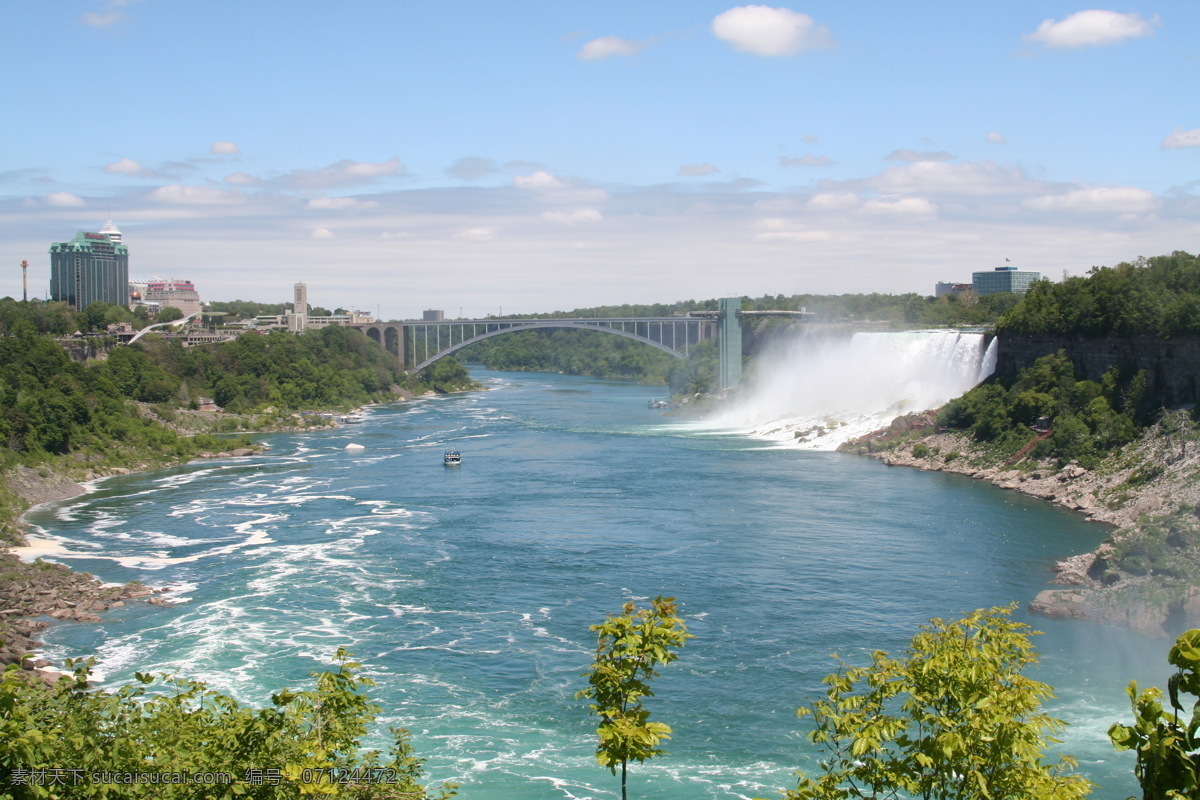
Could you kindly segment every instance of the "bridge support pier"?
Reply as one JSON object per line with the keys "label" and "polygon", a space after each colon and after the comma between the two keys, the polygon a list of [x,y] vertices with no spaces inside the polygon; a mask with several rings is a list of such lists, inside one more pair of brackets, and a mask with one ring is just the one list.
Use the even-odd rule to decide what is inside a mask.
{"label": "bridge support pier", "polygon": [[719,383],[719,390],[723,392],[737,387],[740,382],[742,373],[742,333],[739,316],[741,305],[741,297],[719,298],[718,313]]}

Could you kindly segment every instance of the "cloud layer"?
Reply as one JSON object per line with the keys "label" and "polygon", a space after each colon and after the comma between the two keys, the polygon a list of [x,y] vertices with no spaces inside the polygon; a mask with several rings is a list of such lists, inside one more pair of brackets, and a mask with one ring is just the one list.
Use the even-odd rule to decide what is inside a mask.
{"label": "cloud layer", "polygon": [[1152,36],[1159,18],[1145,19],[1135,13],[1124,14],[1103,10],[1085,10],[1069,16],[1060,21],[1045,19],[1034,33],[1026,35],[1027,40],[1042,44],[1047,47],[1059,49],[1073,49],[1091,46],[1111,45],[1133,38]]}
{"label": "cloud layer", "polygon": [[834,41],[828,29],[816,23],[811,16],[785,8],[779,8],[757,5],[736,7],[720,14],[712,20],[711,29],[714,36],[729,43],[737,50],[764,57],[791,56],[806,50],[833,47]]}

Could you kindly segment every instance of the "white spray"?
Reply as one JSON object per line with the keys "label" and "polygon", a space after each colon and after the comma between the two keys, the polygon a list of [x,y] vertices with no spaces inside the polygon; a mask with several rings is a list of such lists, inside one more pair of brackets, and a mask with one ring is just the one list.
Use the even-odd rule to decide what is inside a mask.
{"label": "white spray", "polygon": [[889,424],[896,416],[937,407],[970,389],[994,370],[996,358],[994,338],[985,351],[983,334],[941,330],[880,333],[859,333],[839,338],[809,334],[791,340],[758,357],[753,376],[746,381],[733,404],[710,417],[710,424],[807,449],[832,450],[844,442]]}

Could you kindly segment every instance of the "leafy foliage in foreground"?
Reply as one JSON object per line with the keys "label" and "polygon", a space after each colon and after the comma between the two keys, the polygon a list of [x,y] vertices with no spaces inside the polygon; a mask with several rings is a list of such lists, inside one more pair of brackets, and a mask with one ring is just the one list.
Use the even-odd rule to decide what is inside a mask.
{"label": "leafy foliage in foreground", "polygon": [[683,647],[690,635],[682,618],[677,615],[675,599],[658,596],[653,599],[649,608],[637,610],[633,602],[626,603],[621,615],[608,617],[604,623],[589,627],[597,636],[597,650],[591,670],[587,674],[589,687],[577,693],[577,697],[591,699],[590,710],[602,719],[597,730],[599,740],[596,752],[597,761],[615,775],[618,764],[621,769],[622,798],[626,797],[628,761],[641,762],[666,753],[658,747],[661,740],[670,738],[671,728],[665,723],[649,721],[650,713],[644,706],[643,698],[654,696],[648,682],[658,674],[657,667],[671,663],[678,658],[677,649]]}
{"label": "leafy foliage in foreground", "polygon": [[1168,654],[1168,662],[1178,668],[1168,681],[1168,696],[1171,707],[1170,712],[1164,711],[1162,692],[1154,687],[1139,692],[1136,681],[1129,684],[1127,690],[1134,712],[1134,725],[1114,724],[1109,730],[1109,738],[1118,751],[1135,750],[1137,758],[1135,772],[1145,798],[1176,798],[1184,800],[1200,796],[1200,697],[1192,705],[1189,717],[1180,699],[1181,693],[1200,696],[1200,630],[1193,629],[1180,636]]}
{"label": "leafy foliage in foreground", "polygon": [[845,669],[826,677],[826,696],[799,713],[814,716],[815,728],[808,737],[827,752],[823,774],[813,778],[801,773],[797,789],[786,794],[788,800],[843,800],[847,798],[955,798],[959,800],[1065,800],[1086,796],[1092,786],[1086,779],[1066,772],[1076,764],[1067,756],[1054,766],[1042,762],[1044,748],[1066,724],[1041,712],[1041,702],[1052,695],[1050,687],[1021,674],[1038,661],[1026,625],[1010,620],[1011,607],[979,610],[952,624],[935,618],[913,638],[902,659],[877,650],[869,666]]}
{"label": "leafy foliage in foreground", "polygon": [[52,688],[25,679],[19,669],[11,667],[0,682],[0,783],[14,800],[41,798],[271,798],[300,796],[426,800],[454,796],[456,787],[448,785],[431,796],[420,783],[424,761],[414,755],[406,730],[392,728],[393,742],[387,754],[361,750],[360,741],[380,710],[363,693],[373,682],[357,675],[360,665],[341,647],[334,658],[338,669],[314,674],[315,690],[295,692],[285,689],[272,697],[272,707],[255,710],[196,681],[138,673],[138,683],[109,692],[87,689],[89,661],[75,666],[74,678],[63,678]]}

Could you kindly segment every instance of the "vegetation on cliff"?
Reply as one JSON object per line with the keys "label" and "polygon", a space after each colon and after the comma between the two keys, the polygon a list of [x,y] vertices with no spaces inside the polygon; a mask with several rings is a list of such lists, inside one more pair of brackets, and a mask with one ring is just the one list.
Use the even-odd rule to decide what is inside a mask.
{"label": "vegetation on cliff", "polygon": [[1000,458],[1011,458],[1035,441],[1030,457],[1054,459],[1063,465],[1073,460],[1088,468],[1094,467],[1105,454],[1133,440],[1155,418],[1154,410],[1147,397],[1145,373],[1129,374],[1114,365],[1100,381],[1076,380],[1074,365],[1064,352],[1043,356],[1008,384],[997,380],[987,381],[945,405],[936,416],[939,426],[969,431],[977,442],[988,444]]}
{"label": "vegetation on cliff", "polygon": [[[133,469],[179,462],[201,455],[251,446],[248,438],[219,437],[220,433],[303,424],[301,410],[346,409],[407,394],[455,391],[475,387],[463,366],[447,358],[418,376],[404,375],[393,358],[356,330],[333,326],[299,335],[284,333],[248,334],[230,342],[189,348],[152,335],[134,345],[113,348],[105,359],[76,364],[52,336],[81,324],[90,331],[113,317],[129,317],[129,311],[97,302],[78,314],[62,303],[17,302],[5,297],[0,304],[0,472],[22,465],[75,475],[77,479],[117,469]],[[0,542],[17,540],[14,520],[24,504],[10,493],[0,490]],[[231,413],[206,415],[199,431],[187,411],[197,408],[202,398],[211,398]]]}
{"label": "vegetation on cliff", "polygon": [[176,386],[172,379],[140,353],[127,349],[110,362],[84,366],[73,362],[51,338],[38,334],[30,322],[18,319],[0,339],[0,417],[0,469],[17,464],[40,465],[56,457],[76,456],[68,463],[128,466],[133,463],[166,463],[186,459],[201,453],[226,449],[231,444],[206,435],[187,437],[143,417],[130,399],[169,399]]}
{"label": "vegetation on cliff", "polygon": [[998,334],[1075,334],[1090,338],[1108,335],[1171,337],[1200,334],[1200,257],[1181,251],[1170,254],[1121,263],[1114,267],[1094,267],[1083,277],[1069,277],[1058,283],[1043,281],[1034,283],[1022,301],[1004,314],[997,325]]}

